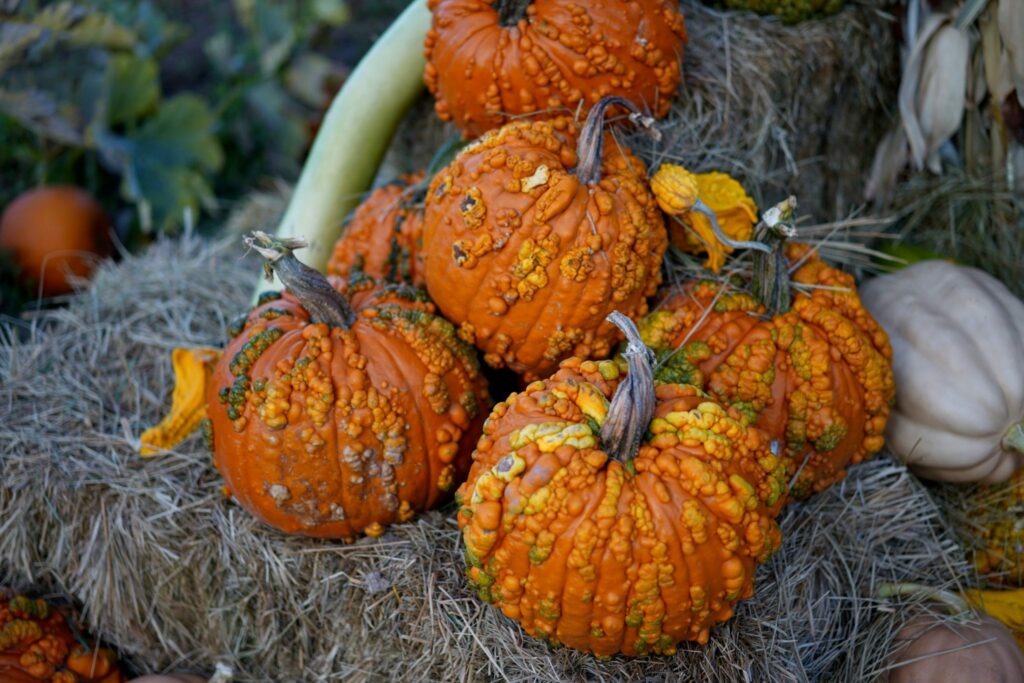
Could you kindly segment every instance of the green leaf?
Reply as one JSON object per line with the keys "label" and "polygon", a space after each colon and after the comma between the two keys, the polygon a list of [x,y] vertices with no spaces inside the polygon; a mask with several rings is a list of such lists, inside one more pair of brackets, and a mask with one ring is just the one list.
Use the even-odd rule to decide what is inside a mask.
{"label": "green leaf", "polygon": [[160,96],[157,63],[151,59],[141,59],[129,54],[117,54],[112,57],[107,68],[108,89],[106,117],[109,126],[134,121],[151,112],[157,106]]}
{"label": "green leaf", "polygon": [[12,91],[0,89],[0,110],[30,130],[44,138],[69,146],[79,146],[83,144],[82,125],[78,117],[78,112],[72,107],[58,103],[49,93],[36,89],[21,91]]}
{"label": "green leaf", "polygon": [[351,13],[347,3],[343,0],[313,0],[312,6],[314,17],[319,21],[330,26],[335,27],[343,25],[351,19]]}
{"label": "green leaf", "polygon": [[200,206],[212,206],[214,199],[206,177],[219,170],[223,162],[223,152],[213,132],[215,118],[204,103],[192,95],[180,95],[166,101],[152,118],[148,119],[139,129],[123,136],[116,135],[104,130],[97,131],[95,137],[105,165],[122,174],[122,196],[137,205],[143,230],[148,232],[154,229],[166,230],[181,220],[185,207],[197,211]]}
{"label": "green leaf", "polygon": [[920,246],[898,243],[894,244],[885,244],[879,247],[879,251],[903,262],[897,263],[886,262],[885,266],[889,269],[896,270],[918,262],[929,260],[945,260],[955,264],[954,259]]}

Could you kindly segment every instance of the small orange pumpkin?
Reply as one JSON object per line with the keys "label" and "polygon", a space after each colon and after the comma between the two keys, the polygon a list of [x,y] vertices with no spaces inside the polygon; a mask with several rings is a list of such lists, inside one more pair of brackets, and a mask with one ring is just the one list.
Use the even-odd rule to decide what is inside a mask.
{"label": "small orange pumpkin", "polygon": [[265,296],[238,327],[214,369],[207,397],[215,463],[225,480],[227,489],[243,507],[265,522],[286,532],[351,540],[358,534],[380,535],[388,524],[404,521],[444,500],[463,476],[489,400],[474,351],[458,339],[451,324],[439,317],[419,289],[394,286],[381,289],[372,279],[330,281],[295,258],[291,250],[305,245],[299,240],[278,240],[257,232],[248,242],[268,259],[267,266],[286,284],[286,293]]}
{"label": "small orange pumpkin", "polygon": [[422,201],[424,173],[420,173],[404,176],[371,192],[356,210],[335,245],[326,269],[327,274],[346,278],[356,271],[383,280],[423,285],[422,230],[423,218]]}
{"label": "small orange pumpkin", "polygon": [[636,318],[647,312],[647,297],[653,295],[661,279],[661,262],[668,240],[662,217],[648,186],[643,163],[602,131],[605,110],[614,105],[636,110],[632,104],[618,98],[605,98],[592,109],[580,134],[568,118],[508,124],[463,149],[448,167],[435,175],[428,191],[424,221],[424,254],[427,288],[444,316],[458,326],[461,338],[483,350],[485,362],[494,367],[506,366],[530,380],[548,375],[564,357],[606,358],[620,337],[605,317],[614,309]]}
{"label": "small orange pumpkin", "polygon": [[672,0],[634,0],[610,3],[586,3],[575,0],[428,0],[434,18],[424,46],[427,61],[423,80],[436,98],[436,111],[443,120],[452,121],[471,138],[504,124],[516,116],[559,109],[575,110],[580,103],[589,108],[604,96],[617,95],[643,105],[659,117],[665,116],[681,79],[681,62],[687,38],[684,19]]}
{"label": "small orange pumpkin", "polygon": [[67,276],[88,277],[101,257],[106,256],[110,250],[110,221],[100,205],[90,194],[79,188],[67,186],[49,186],[30,190],[20,195],[8,205],[0,219],[0,249],[10,249],[27,285],[39,286],[43,296],[55,296],[73,291]]}

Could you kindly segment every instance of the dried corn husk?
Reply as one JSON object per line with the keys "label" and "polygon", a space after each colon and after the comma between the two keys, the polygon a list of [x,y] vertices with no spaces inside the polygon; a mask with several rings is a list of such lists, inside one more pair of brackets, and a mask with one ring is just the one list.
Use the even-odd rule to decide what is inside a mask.
{"label": "dried corn husk", "polygon": [[941,173],[941,163],[938,152],[940,146],[952,137],[960,127],[963,117],[970,57],[970,42],[966,32],[956,28],[951,15],[938,13],[927,18],[909,56],[900,87],[899,100],[901,118],[910,149],[910,159],[919,171],[926,166],[934,173]]}
{"label": "dried corn husk", "polygon": [[909,147],[905,130],[899,124],[884,137],[877,148],[870,173],[865,187],[864,196],[867,201],[878,201],[884,204],[888,202],[899,175],[906,166],[909,159]]}
{"label": "dried corn husk", "polygon": [[1024,0],[999,0],[998,7],[998,18],[999,30],[1007,55],[1008,63],[1018,100],[1024,107]]}

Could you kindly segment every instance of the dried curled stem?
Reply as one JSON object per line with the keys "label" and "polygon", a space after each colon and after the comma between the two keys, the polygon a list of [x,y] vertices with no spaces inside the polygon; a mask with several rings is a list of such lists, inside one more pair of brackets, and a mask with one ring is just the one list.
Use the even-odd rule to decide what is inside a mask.
{"label": "dried curled stem", "polygon": [[624,462],[634,457],[652,418],[655,406],[654,373],[655,355],[643,342],[635,325],[629,318],[620,312],[614,311],[606,318],[623,332],[627,340],[627,347],[623,354],[629,364],[626,378],[619,384],[611,401],[606,419],[601,429],[600,440],[606,452]]}
{"label": "dried curled stem", "polygon": [[753,280],[754,294],[765,306],[769,314],[773,316],[789,311],[792,299],[788,265],[785,253],[785,242],[796,235],[796,230],[792,222],[796,208],[796,198],[791,196],[766,211],[754,231],[754,236],[758,243],[769,246],[767,250],[759,250],[753,256]]}
{"label": "dried curled stem", "polygon": [[532,4],[532,0],[495,0],[492,4],[495,8],[499,17],[499,25],[507,27],[516,26],[522,20],[527,19],[527,8]]}
{"label": "dried curled stem", "polygon": [[578,162],[575,171],[576,176],[581,184],[595,183],[600,180],[604,138],[603,131],[605,115],[609,107],[618,105],[630,111],[630,121],[644,128],[656,139],[660,139],[660,131],[653,127],[654,119],[646,114],[636,105],[623,97],[615,96],[602,97],[591,109],[579,137],[577,145]]}
{"label": "dried curled stem", "polygon": [[324,275],[300,262],[293,254],[293,250],[307,246],[305,240],[298,238],[278,238],[261,231],[255,231],[244,239],[246,245],[253,249],[266,259],[264,266],[266,277],[271,280],[275,273],[288,290],[297,298],[309,314],[312,322],[347,328],[355,321],[355,315],[345,298],[331,286]]}

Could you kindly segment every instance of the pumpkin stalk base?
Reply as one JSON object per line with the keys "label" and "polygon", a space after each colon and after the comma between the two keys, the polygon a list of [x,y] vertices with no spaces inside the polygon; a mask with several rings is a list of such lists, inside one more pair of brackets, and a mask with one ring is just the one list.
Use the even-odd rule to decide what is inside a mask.
{"label": "pumpkin stalk base", "polygon": [[307,246],[302,238],[275,238],[261,231],[255,231],[245,238],[245,244],[267,259],[264,267],[267,278],[271,279],[275,274],[310,314],[310,320],[315,323],[324,323],[336,327],[349,328],[355,320],[355,316],[349,304],[339,292],[332,287],[324,275],[300,262],[294,255],[293,250]]}
{"label": "pumpkin stalk base", "polygon": [[769,315],[774,316],[788,311],[793,300],[789,278],[789,266],[785,253],[785,242],[796,235],[796,230],[792,223],[796,207],[796,199],[792,196],[765,212],[754,233],[755,242],[768,246],[767,250],[758,249],[754,254],[753,277],[754,295],[764,303]]}
{"label": "pumpkin stalk base", "polygon": [[1008,451],[1012,450],[1024,455],[1024,421],[1014,424],[1005,434],[1001,442],[1002,448]]}
{"label": "pumpkin stalk base", "polygon": [[609,454],[625,463],[633,458],[652,418],[656,402],[653,370],[656,359],[654,353],[644,344],[636,327],[630,319],[619,311],[614,311],[606,318],[622,331],[627,340],[627,347],[623,354],[628,364],[628,373],[626,378],[617,388],[609,406],[607,417],[602,426],[600,436],[603,447]]}
{"label": "pumpkin stalk base", "polygon": [[527,19],[527,8],[532,4],[532,0],[498,0],[492,3],[499,15],[499,25],[507,27],[515,26],[522,20]]}

